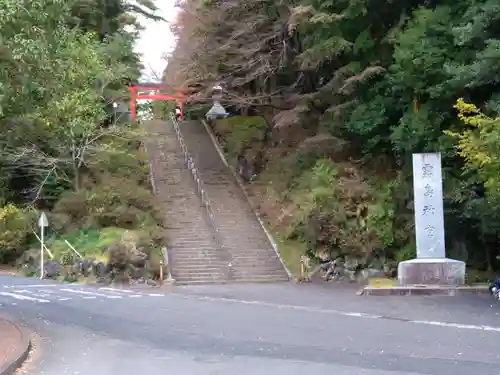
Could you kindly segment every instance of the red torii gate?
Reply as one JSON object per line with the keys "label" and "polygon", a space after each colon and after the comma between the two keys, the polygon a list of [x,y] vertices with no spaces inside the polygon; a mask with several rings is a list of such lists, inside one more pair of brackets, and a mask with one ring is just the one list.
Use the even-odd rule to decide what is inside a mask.
{"label": "red torii gate", "polygon": [[[136,99],[162,100],[167,101],[171,100],[176,102],[180,109],[182,117],[183,111],[183,102],[186,97],[181,90],[175,90],[175,95],[169,95],[160,93],[160,90],[165,90],[166,86],[164,84],[156,83],[133,83],[128,85],[128,90],[129,88],[131,98],[130,101],[130,105],[131,119],[135,121],[136,113]],[[148,94],[140,94],[139,91],[148,91]],[[152,90],[155,93],[151,93]]]}

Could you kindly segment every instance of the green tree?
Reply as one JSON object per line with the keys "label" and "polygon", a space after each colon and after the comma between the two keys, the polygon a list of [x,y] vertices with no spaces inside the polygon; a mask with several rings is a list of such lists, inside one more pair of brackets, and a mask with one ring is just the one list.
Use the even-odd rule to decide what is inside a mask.
{"label": "green tree", "polygon": [[133,35],[125,34],[109,35],[101,42],[96,33],[85,31],[68,23],[68,16],[72,4],[62,0],[30,2],[28,7],[16,2],[3,3],[0,24],[2,36],[2,48],[5,53],[0,60],[2,79],[2,93],[0,100],[2,131],[0,138],[0,159],[4,171],[15,174],[11,182],[24,185],[24,191],[29,199],[35,200],[51,196],[54,200],[62,190],[70,187],[78,190],[80,183],[80,172],[93,157],[104,149],[108,149],[106,142],[113,136],[132,136],[128,129],[114,125],[102,126],[108,115],[105,104],[119,97],[125,97],[126,93],[123,82],[138,75],[137,58],[132,52]]}
{"label": "green tree", "polygon": [[[362,169],[372,187],[387,194],[371,194],[370,207],[380,210],[390,206],[391,226],[398,237],[383,249],[389,253],[413,246],[411,226],[411,155],[416,152],[441,151],[443,164],[447,241],[451,256],[457,247],[468,247],[470,262],[479,267],[495,268],[492,254],[498,253],[500,220],[495,196],[498,186],[494,153],[498,145],[494,127],[490,125],[474,129],[471,145],[479,148],[469,152],[467,157],[478,158],[487,151],[492,163],[473,167],[470,161],[456,154],[456,140],[442,132],[447,131],[464,135],[470,125],[458,119],[454,105],[459,97],[476,106],[486,118],[495,119],[500,113],[500,35],[500,4],[493,0],[468,0],[457,2],[446,0],[379,1],[375,0],[303,0],[276,3],[264,0],[234,1],[222,8],[221,2],[187,0],[181,4],[181,12],[173,28],[179,40],[165,73],[164,80],[172,86],[198,85],[196,99],[206,100],[214,81],[225,87],[225,101],[243,114],[250,113],[265,116],[274,134],[293,139],[295,148],[281,154],[284,165],[294,158],[303,143],[328,132],[333,143],[344,145],[341,151],[329,156],[338,164],[347,162],[353,170]],[[375,225],[389,227],[388,218]],[[347,206],[351,202],[343,200],[339,206]],[[385,231],[374,228],[379,237]],[[303,169],[311,169],[313,160]],[[345,197],[331,197],[340,201]],[[464,146],[463,139],[457,145]]]}

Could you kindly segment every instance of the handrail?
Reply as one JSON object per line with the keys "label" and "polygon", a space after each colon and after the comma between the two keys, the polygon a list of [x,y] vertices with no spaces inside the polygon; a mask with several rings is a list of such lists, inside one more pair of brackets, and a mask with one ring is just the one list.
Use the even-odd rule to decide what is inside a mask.
{"label": "handrail", "polygon": [[207,195],[197,167],[185,144],[184,138],[182,134],[178,123],[173,114],[170,114],[170,119],[173,125],[184,156],[185,163],[192,175],[195,182],[196,182],[198,193],[205,208],[209,224],[213,232],[214,238],[219,249],[222,250],[227,259],[228,273],[228,278],[231,278],[232,261],[232,257],[230,252],[226,250],[216,224],[211,202]]}

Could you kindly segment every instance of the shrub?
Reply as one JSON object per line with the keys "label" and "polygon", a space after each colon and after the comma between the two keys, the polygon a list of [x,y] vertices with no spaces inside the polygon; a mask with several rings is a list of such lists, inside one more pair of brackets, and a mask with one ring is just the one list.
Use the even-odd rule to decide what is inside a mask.
{"label": "shrub", "polygon": [[[124,274],[134,267],[139,268],[146,266],[154,275],[160,270],[161,248],[166,245],[165,229],[153,225],[142,229],[134,230],[112,227],[101,229],[79,229],[61,237],[48,237],[47,246],[54,256],[54,260],[65,266],[72,266],[80,258],[70,248],[65,241],[66,240],[86,259],[106,264],[112,268],[115,273]],[[37,257],[39,249],[35,249],[31,252]]]}
{"label": "shrub", "polygon": [[153,197],[147,188],[139,186],[132,181],[107,175],[101,184],[92,186],[91,188],[78,191],[68,191],[63,194],[53,209],[54,217],[57,226],[61,229],[75,229],[81,227],[108,227],[133,228],[139,227],[147,219],[153,217],[155,221],[161,222],[153,201]]}
{"label": "shrub", "polygon": [[[262,143],[265,139],[268,126],[264,118],[259,116],[237,116],[229,118],[216,120],[216,131],[224,138],[226,151],[232,159],[243,154],[246,149],[251,148],[257,143]],[[259,144],[259,148],[261,148],[263,144]]]}
{"label": "shrub", "polygon": [[323,134],[320,134],[313,137],[309,137],[300,143],[297,148],[277,160],[277,162],[269,163],[269,179],[273,181],[273,185],[277,192],[284,193],[294,185],[301,176],[315,166],[318,160],[337,160],[342,158],[346,151],[346,142],[338,138]]}
{"label": "shrub", "polygon": [[369,199],[369,187],[363,180],[359,172],[354,166],[347,164],[335,165],[328,159],[319,159],[310,171],[305,171],[297,181],[295,187],[289,195],[295,206],[293,221],[288,229],[287,239],[295,239],[307,244],[309,252],[315,254],[327,252],[337,255],[348,255],[363,258],[367,256],[378,247],[378,241],[374,232],[369,229],[366,224],[367,206]]}
{"label": "shrub", "polygon": [[150,272],[154,274],[159,270],[159,263],[161,251],[160,248],[165,243],[159,244],[155,241],[158,239],[150,237],[153,232],[149,231],[142,231],[124,231],[120,239],[108,246],[105,250],[107,257],[107,263],[111,268],[115,275],[121,275],[128,276],[129,272],[134,268],[143,268],[148,266]]}
{"label": "shrub", "polygon": [[31,230],[34,216],[28,212],[12,204],[8,204],[0,208],[0,263],[12,260],[19,256],[22,251],[23,246],[31,234]]}
{"label": "shrub", "polygon": [[455,108],[459,113],[459,118],[469,127],[459,133],[449,131],[444,133],[455,138],[459,141],[455,146],[457,152],[465,161],[465,169],[477,172],[480,178],[484,183],[487,192],[493,196],[500,197],[500,143],[499,139],[500,135],[500,117],[494,118],[490,118],[483,114],[475,105],[466,103],[463,99],[458,99]]}
{"label": "shrub", "polygon": [[107,182],[108,175],[111,174],[117,178],[125,179],[142,186],[148,186],[149,182],[149,168],[146,153],[142,150],[124,149],[116,149],[113,153],[106,149],[106,152],[100,152],[96,154],[95,160],[90,166],[90,173],[93,177],[94,181],[99,184]]}

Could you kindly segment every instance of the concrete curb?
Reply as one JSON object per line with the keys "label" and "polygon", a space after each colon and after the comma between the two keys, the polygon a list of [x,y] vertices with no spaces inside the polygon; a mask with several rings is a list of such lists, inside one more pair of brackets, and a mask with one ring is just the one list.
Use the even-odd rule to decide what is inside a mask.
{"label": "concrete curb", "polygon": [[10,356],[10,358],[0,361],[0,375],[10,375],[14,373],[24,362],[28,356],[31,348],[31,340],[28,333],[21,327],[10,320],[5,318],[0,317],[0,321],[4,321],[6,323],[11,325],[20,332],[21,338],[14,351]]}
{"label": "concrete curb", "polygon": [[425,286],[413,285],[411,286],[389,287],[385,288],[369,287],[360,290],[357,294],[367,296],[456,296],[477,295],[490,294],[488,287],[484,285],[472,286],[457,286],[459,287],[451,286]]}

